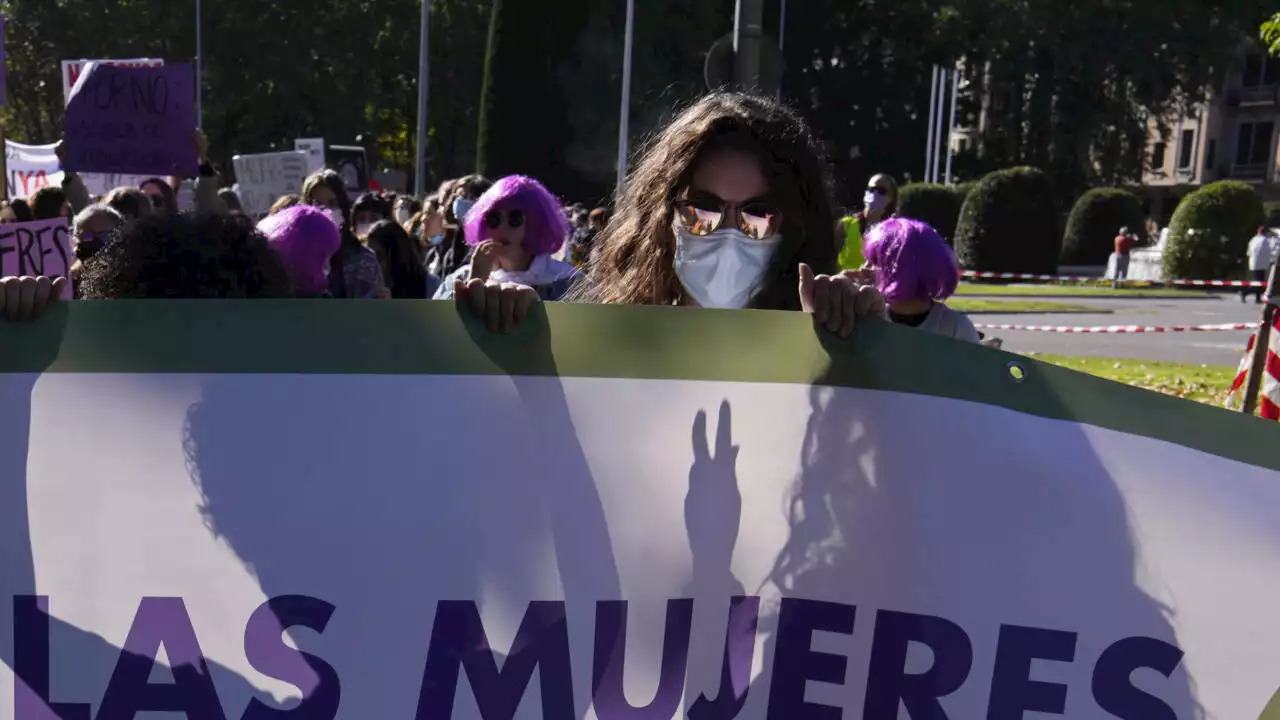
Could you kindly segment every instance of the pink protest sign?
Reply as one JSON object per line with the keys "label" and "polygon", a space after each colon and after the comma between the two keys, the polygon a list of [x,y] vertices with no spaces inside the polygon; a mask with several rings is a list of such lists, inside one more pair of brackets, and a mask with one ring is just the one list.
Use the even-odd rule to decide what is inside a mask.
{"label": "pink protest sign", "polygon": [[0,276],[46,276],[51,278],[66,277],[68,281],[61,299],[70,299],[72,295],[69,270],[74,261],[74,253],[70,233],[65,218],[22,223],[0,223]]}

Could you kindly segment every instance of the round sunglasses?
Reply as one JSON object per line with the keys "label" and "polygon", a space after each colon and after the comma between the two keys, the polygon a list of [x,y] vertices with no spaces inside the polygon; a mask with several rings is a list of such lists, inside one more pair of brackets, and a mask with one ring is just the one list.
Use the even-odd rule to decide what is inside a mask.
{"label": "round sunglasses", "polygon": [[[518,229],[524,225],[525,219],[523,212],[519,210],[512,210],[507,212],[505,218],[507,226],[513,229]],[[497,210],[493,210],[484,215],[484,221],[486,226],[492,229],[496,229],[502,225],[504,220],[503,213]]]}
{"label": "round sunglasses", "polygon": [[[698,200],[680,200],[675,203],[676,218],[683,229],[695,236],[708,236],[722,227],[732,208],[728,203],[713,205],[706,201]],[[776,207],[764,202],[751,202],[736,209],[737,229],[752,240],[764,240],[780,232],[782,217]]]}

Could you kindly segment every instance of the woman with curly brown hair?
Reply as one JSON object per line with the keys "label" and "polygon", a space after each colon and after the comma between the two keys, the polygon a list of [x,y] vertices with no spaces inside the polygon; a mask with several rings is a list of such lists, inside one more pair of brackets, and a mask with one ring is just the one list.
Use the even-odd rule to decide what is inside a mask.
{"label": "woman with curly brown hair", "polygon": [[[825,328],[847,338],[858,317],[884,317],[885,300],[874,287],[861,285],[850,275],[838,274],[829,175],[817,142],[797,115],[770,98],[734,93],[711,93],[687,108],[650,143],[627,181],[613,218],[597,239],[587,277],[570,299],[603,303],[798,310],[811,313]],[[462,293],[482,316],[489,302],[499,302],[519,319],[535,299],[522,290],[472,281]],[[511,326],[509,321],[493,323],[496,329]]]}

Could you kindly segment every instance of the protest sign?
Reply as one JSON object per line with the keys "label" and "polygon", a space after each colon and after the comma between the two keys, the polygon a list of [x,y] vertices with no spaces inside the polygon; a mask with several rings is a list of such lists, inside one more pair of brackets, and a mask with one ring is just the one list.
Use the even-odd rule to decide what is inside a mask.
{"label": "protest sign", "polygon": [[327,148],[326,156],[329,166],[341,176],[348,191],[355,192],[364,192],[369,190],[369,176],[366,152],[363,147],[355,146],[342,146],[332,145]]}
{"label": "protest sign", "polygon": [[310,174],[322,170],[325,166],[325,142],[324,138],[300,138],[295,140],[295,150],[305,152],[307,156],[307,172]]}
{"label": "protest sign", "polygon": [[193,82],[189,64],[173,64],[155,68],[125,68],[102,64],[91,64],[84,71],[73,90],[67,105],[64,123],[66,142],[64,169],[72,171],[148,174],[163,176],[195,177],[198,166],[193,135],[195,128]]}
{"label": "protest sign", "polygon": [[0,563],[0,627],[13,623],[0,663],[25,675],[0,718],[54,716],[35,707],[55,701],[63,717],[132,717],[141,710],[237,719],[297,699],[303,716],[389,718],[926,718],[1110,717],[1136,719],[1211,717],[1256,720],[1280,684],[1280,522],[1280,466],[1272,424],[897,326],[866,323],[846,342],[817,331],[805,314],[551,304],[535,310],[513,335],[491,335],[448,303],[147,302],[72,303],[31,326],[0,325],[0,490],[0,525],[9,543]]}
{"label": "protest sign", "polygon": [[137,58],[139,59],[98,59],[64,60],[61,64],[61,72],[64,94],[64,102],[69,101],[72,89],[89,63],[96,63],[107,64],[120,67],[143,68],[151,68],[162,67],[165,62],[161,59]]}
{"label": "protest sign", "polygon": [[74,262],[74,250],[66,220],[62,218],[0,224],[0,276],[47,276],[52,278],[65,277],[69,281],[63,297],[68,300],[71,296],[69,269]]}
{"label": "protest sign", "polygon": [[[8,190],[10,198],[27,198],[42,187],[61,185],[65,178],[55,152],[56,144],[29,145],[5,139],[5,144]],[[136,187],[153,176],[124,174],[80,173],[80,178],[91,197],[104,195],[118,187]]]}
{"label": "protest sign", "polygon": [[289,194],[300,194],[307,175],[307,160],[305,152],[282,152],[234,156],[233,162],[238,186],[237,190],[243,207],[248,213],[265,213],[279,197]]}

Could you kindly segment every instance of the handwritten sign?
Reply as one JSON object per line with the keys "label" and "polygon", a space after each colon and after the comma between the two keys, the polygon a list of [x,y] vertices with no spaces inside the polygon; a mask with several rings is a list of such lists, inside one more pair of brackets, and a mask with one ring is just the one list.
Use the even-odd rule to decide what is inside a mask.
{"label": "handwritten sign", "polygon": [[69,270],[74,261],[74,253],[67,221],[61,218],[23,223],[0,223],[0,276],[33,276],[64,277],[69,279],[62,299],[69,299],[71,295]]}
{"label": "handwritten sign", "polygon": [[308,174],[316,172],[323,169],[325,165],[325,142],[324,138],[299,138],[295,140],[295,150],[306,153],[308,164]]}
{"label": "handwritten sign", "polygon": [[66,108],[64,127],[67,145],[64,169],[70,171],[149,174],[164,176],[194,177],[198,169],[193,133],[195,126],[193,79],[189,64],[177,64],[156,68],[125,68],[93,62],[79,78]]}
{"label": "handwritten sign", "polygon": [[161,59],[137,58],[139,59],[96,59],[64,60],[61,64],[61,72],[64,94],[64,102],[69,101],[71,91],[86,67],[91,63],[99,63],[122,67],[162,67],[165,62]]}
{"label": "handwritten sign", "polygon": [[288,151],[284,152],[234,156],[233,161],[242,207],[249,213],[265,213],[279,197],[289,194],[299,194],[308,172],[307,156],[305,152]]}
{"label": "handwritten sign", "polygon": [[[61,185],[64,180],[64,175],[57,157],[54,144],[31,145],[5,140],[5,150],[8,194],[10,198],[27,198],[43,187]],[[79,177],[90,197],[103,196],[118,187],[138,187],[153,175],[144,175],[109,173],[80,173]]]}

